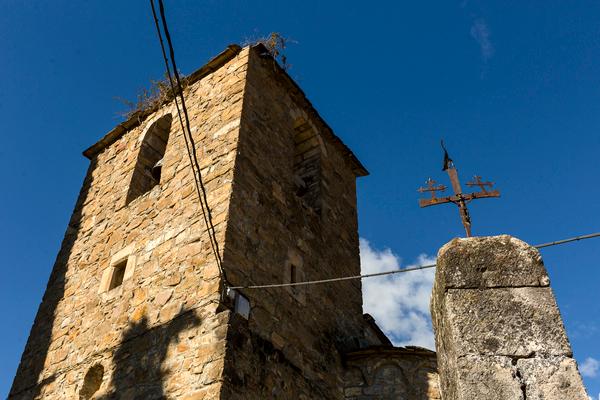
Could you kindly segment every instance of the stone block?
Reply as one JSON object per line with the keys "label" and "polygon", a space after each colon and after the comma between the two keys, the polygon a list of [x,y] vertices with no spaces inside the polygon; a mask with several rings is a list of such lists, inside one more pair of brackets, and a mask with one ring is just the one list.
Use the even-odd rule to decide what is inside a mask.
{"label": "stone block", "polygon": [[549,358],[540,358],[520,359],[517,363],[517,367],[520,372],[522,380],[525,385],[527,400],[588,400],[576,363],[573,359],[565,357],[551,357]]}
{"label": "stone block", "polygon": [[520,357],[528,357],[536,353],[571,356],[572,352],[561,321],[551,288],[533,287],[490,290],[468,289],[452,289],[448,291],[441,312],[445,314],[445,334],[450,335],[447,339],[453,342],[457,357],[470,354],[506,355]]}
{"label": "stone block", "polygon": [[549,279],[538,250],[524,242],[508,235],[503,235],[492,237],[476,237],[463,239],[459,238],[453,240],[442,247],[438,253],[436,279],[440,286],[446,289],[453,288],[477,288],[537,286],[549,286]]}
{"label": "stone block", "polygon": [[440,249],[431,305],[443,398],[447,400],[480,399],[534,399],[538,400],[565,399],[587,399],[575,362],[570,357],[572,353],[563,325],[562,320],[541,259],[537,250],[518,240],[504,235],[499,237],[455,239]]}
{"label": "stone block", "polygon": [[512,363],[510,358],[498,356],[484,356],[472,355],[459,358],[456,367],[456,371],[449,371],[459,378],[457,380],[453,380],[443,393],[445,399],[452,400],[504,400],[508,399],[515,400],[525,400],[522,392],[520,383],[517,377],[517,369]]}

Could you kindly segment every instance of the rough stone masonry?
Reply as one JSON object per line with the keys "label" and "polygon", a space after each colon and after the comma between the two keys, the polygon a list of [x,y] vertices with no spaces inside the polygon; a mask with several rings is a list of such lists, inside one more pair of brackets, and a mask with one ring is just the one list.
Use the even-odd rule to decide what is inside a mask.
{"label": "rough stone masonry", "polygon": [[[225,283],[217,267],[200,208],[186,149],[187,142],[179,125],[172,98],[157,109],[142,111],[120,124],[84,152],[90,165],[8,397],[12,400],[55,399],[107,400],[158,399],[206,400],[211,399],[386,399],[407,398],[423,400],[439,399],[435,354],[427,351],[395,348],[362,312],[361,281],[298,288],[238,291],[250,303],[244,314],[222,294]],[[360,264],[355,179],[368,173],[315,110],[297,85],[262,46],[245,47],[231,46],[188,77],[185,92],[191,127],[228,283],[233,286],[320,279],[360,274]]]}
{"label": "rough stone masonry", "polygon": [[503,236],[455,239],[440,248],[431,306],[443,400],[494,399],[529,400],[588,399],[551,289],[547,273],[538,250],[513,237]]}

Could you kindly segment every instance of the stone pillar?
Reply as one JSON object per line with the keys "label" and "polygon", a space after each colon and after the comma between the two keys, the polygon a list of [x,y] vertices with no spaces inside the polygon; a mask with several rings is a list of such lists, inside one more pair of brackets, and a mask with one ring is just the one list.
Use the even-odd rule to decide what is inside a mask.
{"label": "stone pillar", "polygon": [[492,237],[479,237],[453,240],[441,248],[438,255],[436,276],[432,295],[431,312],[434,326],[442,395],[443,400],[487,399],[526,400],[588,400],[556,303],[543,262],[538,250],[513,237],[504,235]]}

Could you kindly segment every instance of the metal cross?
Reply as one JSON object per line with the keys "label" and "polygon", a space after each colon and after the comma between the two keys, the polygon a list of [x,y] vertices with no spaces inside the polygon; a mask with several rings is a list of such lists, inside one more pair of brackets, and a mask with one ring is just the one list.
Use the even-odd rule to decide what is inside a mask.
{"label": "metal cross", "polygon": [[492,189],[493,183],[488,181],[482,181],[480,176],[474,176],[474,181],[467,182],[466,185],[470,187],[478,186],[482,191],[463,194],[458,176],[458,173],[453,161],[449,156],[442,140],[442,147],[444,151],[444,161],[443,170],[448,173],[454,193],[454,195],[439,198],[435,197],[435,191],[442,191],[446,188],[443,184],[437,187],[434,186],[435,181],[428,179],[428,188],[421,187],[417,190],[421,193],[431,191],[433,196],[429,199],[420,199],[419,204],[421,208],[440,204],[449,203],[453,203],[458,206],[461,219],[466,231],[467,237],[471,237],[471,221],[467,206],[467,203],[475,199],[493,197],[500,197],[499,190],[487,190],[486,187]]}
{"label": "metal cross", "polygon": [[466,185],[471,187],[475,186],[479,186],[482,191],[487,193],[487,191],[485,187],[487,186],[491,188],[492,187],[494,183],[489,181],[485,182],[481,181],[481,177],[477,175],[476,175],[472,178],[476,181],[472,182],[467,182]]}
{"label": "metal cross", "polygon": [[431,179],[430,177],[426,182],[427,184],[427,188],[421,187],[417,190],[421,193],[431,192],[431,200],[432,200],[436,199],[435,192],[439,191],[442,192],[446,190],[446,186],[445,185],[441,185],[435,186],[436,182],[436,181]]}

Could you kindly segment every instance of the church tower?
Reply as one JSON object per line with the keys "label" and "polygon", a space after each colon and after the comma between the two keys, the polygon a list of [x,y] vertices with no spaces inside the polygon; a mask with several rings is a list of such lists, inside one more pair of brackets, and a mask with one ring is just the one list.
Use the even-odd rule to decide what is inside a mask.
{"label": "church tower", "polygon": [[[343,354],[377,342],[368,331],[362,314],[361,281],[284,288],[223,290],[228,286],[219,272],[205,224],[175,106],[171,98],[153,111],[141,111],[120,125],[83,153],[91,162],[10,392],[9,399],[343,399]],[[302,92],[262,45],[242,48],[233,45],[188,77],[185,95],[192,130],[224,270],[230,286],[242,286],[321,279],[360,274],[355,179],[368,173],[358,160],[324,122]]]}

